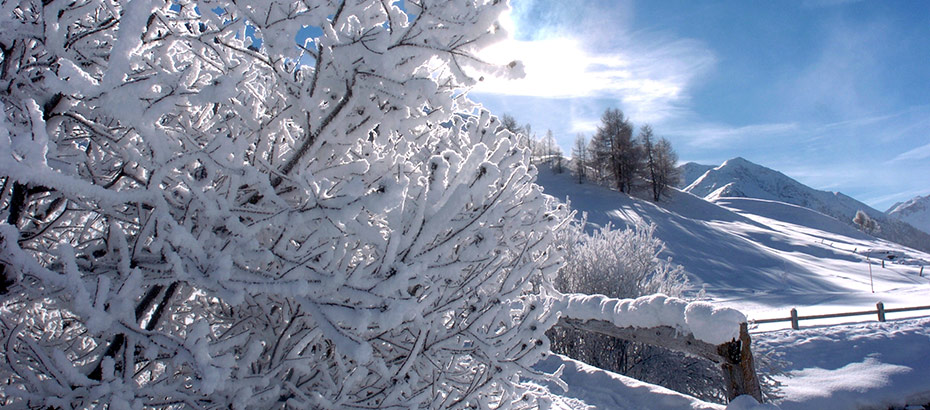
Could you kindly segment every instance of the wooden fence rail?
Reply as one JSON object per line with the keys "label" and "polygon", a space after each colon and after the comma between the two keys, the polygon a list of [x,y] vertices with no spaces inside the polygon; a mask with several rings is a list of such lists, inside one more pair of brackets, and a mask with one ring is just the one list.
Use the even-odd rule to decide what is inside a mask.
{"label": "wooden fence rail", "polygon": [[792,329],[796,330],[800,329],[799,322],[802,320],[821,319],[871,315],[877,315],[878,321],[883,322],[886,320],[884,316],[888,313],[905,312],[923,310],[930,310],[930,305],[913,307],[886,309],[881,301],[876,304],[876,310],[858,311],[841,313],[813,315],[799,316],[796,308],[792,308],[790,312],[791,316],[786,318],[780,318],[749,320],[753,324],[759,324],[783,322],[791,322]]}
{"label": "wooden fence rail", "polygon": [[618,327],[611,322],[600,320],[581,320],[563,316],[559,319],[557,326],[611,336],[619,339],[651,345],[707,359],[720,366],[724,376],[726,393],[729,401],[747,393],[761,403],[763,399],[759,381],[750,347],[751,343],[747,323],[741,323],[738,338],[716,346],[697,339],[693,335],[668,326],[661,326],[649,328],[628,327],[624,328]]}

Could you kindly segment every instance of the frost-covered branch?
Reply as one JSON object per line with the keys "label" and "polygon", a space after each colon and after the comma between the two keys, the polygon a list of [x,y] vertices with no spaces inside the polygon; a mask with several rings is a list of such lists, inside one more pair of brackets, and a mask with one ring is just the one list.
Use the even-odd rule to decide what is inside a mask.
{"label": "frost-covered branch", "polygon": [[[548,347],[544,332],[556,319],[545,303],[560,257],[553,244],[553,230],[565,223],[567,211],[540,193],[527,151],[488,112],[480,112],[460,93],[474,82],[465,72],[508,73],[512,68],[488,66],[473,56],[479,48],[505,35],[495,22],[506,2],[423,1],[407,4],[407,11],[388,1],[138,1],[82,0],[71,2],[21,0],[3,3],[1,18],[0,125],[0,261],[5,279],[0,312],[2,404],[9,407],[214,407],[218,408],[533,407],[533,387],[520,380]],[[304,28],[312,33],[301,49],[293,37]]]}

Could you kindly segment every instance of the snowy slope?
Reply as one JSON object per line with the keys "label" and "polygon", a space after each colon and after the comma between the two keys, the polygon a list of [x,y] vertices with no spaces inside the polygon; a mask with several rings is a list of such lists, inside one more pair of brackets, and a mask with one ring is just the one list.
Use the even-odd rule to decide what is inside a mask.
{"label": "snowy slope", "polygon": [[552,409],[588,409],[639,410],[643,409],[660,410],[678,410],[682,409],[705,410],[723,410],[726,406],[705,402],[660,386],[649,384],[621,375],[597,368],[561,355],[553,354],[533,366],[538,370],[551,374],[563,366],[561,376],[567,385],[567,391],[552,383],[545,386],[552,394]]}
{"label": "snowy slope", "polygon": [[[715,203],[679,190],[671,190],[669,198],[659,205],[589,183],[579,184],[567,174],[557,175],[546,169],[540,171],[539,182],[547,193],[563,200],[568,198],[573,209],[587,213],[589,223],[600,226],[610,223],[622,227],[639,220],[657,224],[655,234],[667,244],[665,254],[684,267],[695,289],[703,287],[711,298],[744,311],[752,318],[784,316],[793,306],[817,306],[821,309],[836,311],[869,307],[880,301],[890,306],[926,304],[926,296],[930,290],[930,273],[918,278],[921,265],[930,265],[930,254],[870,236],[826,215],[798,206],[777,201],[742,198],[720,199]],[[880,266],[878,251],[897,253],[896,262]],[[870,283],[870,261],[873,269]]]}
{"label": "snowy slope", "polygon": [[864,323],[839,326],[770,332],[754,335],[753,345],[756,353],[777,352],[782,356],[784,374],[776,377],[782,384],[781,393],[784,397],[776,403],[784,410],[827,409],[888,409],[892,406],[919,405],[930,403],[930,318]]}
{"label": "snowy slope", "polygon": [[707,171],[683,190],[712,201],[727,197],[753,198],[784,202],[808,208],[826,214],[852,226],[852,220],[858,210],[862,210],[879,223],[880,230],[873,235],[919,249],[930,252],[930,235],[874,209],[863,203],[841,193],[816,190],[800,183],[793,179],[779,172],[737,157],[726,161],[722,165]]}
{"label": "snowy slope", "polygon": [[889,209],[886,213],[890,216],[905,222],[921,230],[926,233],[930,234],[930,195],[921,197],[919,196],[905,202],[896,204]]}
{"label": "snowy slope", "polygon": [[[781,374],[774,377],[781,385],[777,393],[781,396],[772,403],[783,410],[834,409],[876,409],[903,408],[907,405],[922,405],[930,401],[930,318],[845,325],[759,333],[752,335],[754,356],[776,355]],[[534,367],[550,374],[562,368],[561,378],[567,385],[567,391],[554,384],[546,384],[552,409],[628,409],[675,410],[680,409],[723,410],[725,406],[706,402],[660,387],[596,368],[554,353]],[[750,406],[759,410],[772,407]],[[743,408],[732,404],[727,409]]]}
{"label": "snowy slope", "polygon": [[[920,278],[920,266],[930,266],[930,254],[865,234],[828,215],[794,204],[766,199],[727,197],[712,202],[680,190],[672,190],[668,199],[658,205],[589,183],[579,184],[569,176],[542,169],[538,179],[547,194],[570,201],[573,209],[587,213],[591,226],[612,223],[621,227],[640,220],[656,224],[656,235],[666,243],[666,254],[685,268],[695,290],[705,286],[707,297],[716,305],[736,308],[752,319],[785,317],[794,306],[804,315],[869,310],[880,300],[887,308],[926,305],[930,287],[930,268]],[[878,324],[872,316],[801,322],[802,331],[759,331],[790,326],[786,323],[753,327],[753,350],[760,356],[780,356],[781,375],[777,376],[784,397],[776,403],[783,409],[832,409],[885,408],[930,402],[930,319],[894,319],[927,315],[930,311],[889,314],[889,322]],[[563,376],[570,389],[565,393],[551,385],[554,396],[552,409],[674,408],[715,408],[715,405],[650,386],[561,357],[551,357],[537,366],[550,372],[565,364]],[[880,259],[888,253],[898,257],[882,267]],[[840,326],[819,327],[827,323],[854,323]]]}
{"label": "snowy slope", "polygon": [[708,171],[716,167],[712,165],[705,165],[692,162],[688,162],[678,167],[680,174],[680,179],[676,187],[683,188],[689,185]]}

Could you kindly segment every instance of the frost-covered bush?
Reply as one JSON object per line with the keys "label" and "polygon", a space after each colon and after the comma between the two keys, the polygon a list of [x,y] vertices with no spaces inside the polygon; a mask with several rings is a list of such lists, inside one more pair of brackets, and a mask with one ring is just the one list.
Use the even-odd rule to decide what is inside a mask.
{"label": "frost-covered bush", "polygon": [[[557,277],[556,288],[565,293],[599,294],[615,298],[632,298],[659,293],[680,298],[688,282],[681,267],[672,263],[670,259],[662,259],[658,256],[664,248],[662,241],[654,236],[655,226],[639,222],[626,229],[613,229],[610,225],[588,234],[582,229],[585,221],[573,224],[560,231],[558,243],[565,249],[565,261]],[[566,355],[597,367],[616,372],[708,400],[722,401],[726,399],[722,374],[712,362],[646,344],[630,342],[599,334],[560,327],[549,330],[553,352]]]}
{"label": "frost-covered bush", "polygon": [[[560,260],[552,245],[552,230],[566,219],[566,213],[541,194],[526,152],[489,114],[457,115],[473,108],[461,91],[475,81],[465,73],[520,71],[518,65],[495,69],[474,58],[474,51],[504,34],[495,22],[506,1],[406,1],[404,10],[389,0],[295,1],[22,0],[0,2],[0,186],[0,267],[4,281],[0,303],[0,404],[7,408],[248,408],[533,407],[530,366],[550,348],[544,333],[555,318],[543,302]],[[295,36],[311,37],[297,48]]]}
{"label": "frost-covered bush", "polygon": [[655,293],[663,293],[670,296],[680,296],[686,288],[687,280],[682,268],[667,259],[662,259],[658,256],[664,249],[664,243],[654,236],[655,226],[639,222],[626,229],[615,229],[609,224],[588,234],[583,229],[587,221],[580,221],[567,226],[559,232],[559,243],[565,250],[566,258],[557,278],[556,287],[563,292],[591,294],[600,294],[615,298],[632,298]]}

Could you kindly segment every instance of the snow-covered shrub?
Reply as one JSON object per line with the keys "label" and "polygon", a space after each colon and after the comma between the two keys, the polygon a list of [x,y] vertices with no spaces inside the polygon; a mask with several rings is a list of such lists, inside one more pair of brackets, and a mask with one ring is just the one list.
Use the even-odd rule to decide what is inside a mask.
{"label": "snow-covered shrub", "polygon": [[[405,2],[405,11],[390,1],[96,0],[57,1],[24,0],[0,2],[0,103],[0,267],[7,286],[0,302],[0,404],[6,407],[218,408],[533,407],[529,367],[550,348],[544,333],[554,319],[544,302],[560,260],[551,233],[568,216],[536,187],[528,152],[485,111],[471,117],[456,114],[473,108],[461,91],[475,81],[464,72],[519,72],[520,66],[489,67],[474,57],[474,51],[504,34],[495,19],[508,5],[498,0]],[[297,48],[294,35],[311,37]]]}
{"label": "snow-covered shrub", "polygon": [[583,228],[587,223],[585,219],[568,225],[558,232],[558,244],[565,249],[565,260],[556,280],[556,287],[563,292],[591,294],[600,294],[616,298],[630,298],[657,293],[679,297],[687,287],[687,280],[682,267],[671,262],[671,258],[663,259],[658,256],[664,249],[664,243],[654,235],[655,225],[638,222],[626,229],[616,229],[609,225],[586,234]]}
{"label": "snow-covered shrub", "polygon": [[[556,288],[565,293],[599,294],[615,298],[632,298],[659,293],[680,298],[687,285],[686,277],[681,267],[658,257],[665,245],[654,235],[655,226],[640,222],[627,229],[615,230],[609,225],[588,235],[582,228],[586,223],[582,221],[560,230],[558,243],[565,249],[565,260],[556,280]],[[549,331],[553,352],[565,355],[603,369],[610,370],[707,400],[722,401],[726,399],[722,373],[712,362],[653,346],[621,340],[609,336],[557,327]]]}
{"label": "snow-covered shrub", "polygon": [[877,222],[866,214],[863,210],[857,210],[857,211],[853,219],[854,224],[861,230],[871,234],[875,232],[881,230]]}

